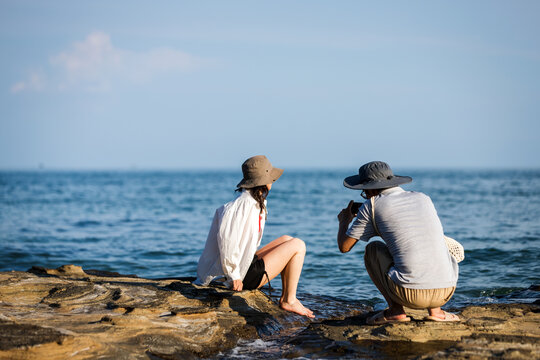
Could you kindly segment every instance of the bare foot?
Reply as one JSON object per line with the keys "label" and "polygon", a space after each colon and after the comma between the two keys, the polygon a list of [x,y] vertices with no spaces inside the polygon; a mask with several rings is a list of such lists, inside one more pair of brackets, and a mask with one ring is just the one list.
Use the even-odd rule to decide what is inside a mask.
{"label": "bare foot", "polygon": [[442,311],[442,313],[433,314],[428,316],[423,319],[426,320],[441,322],[457,322],[461,321],[461,320],[458,315],[444,311]]}
{"label": "bare foot", "polygon": [[396,313],[391,312],[390,309],[386,309],[383,314],[386,319],[395,321],[399,321],[407,318],[407,317],[406,313],[402,312]]}
{"label": "bare foot", "polygon": [[411,318],[406,316],[406,314],[401,314],[387,315],[388,309],[376,313],[365,320],[368,325],[380,325],[389,323],[410,322]]}
{"label": "bare foot", "polygon": [[281,300],[279,306],[284,310],[299,314],[300,315],[306,316],[310,318],[314,318],[315,317],[312,311],[309,309],[305,307],[301,303],[297,298],[294,302],[290,303]]}

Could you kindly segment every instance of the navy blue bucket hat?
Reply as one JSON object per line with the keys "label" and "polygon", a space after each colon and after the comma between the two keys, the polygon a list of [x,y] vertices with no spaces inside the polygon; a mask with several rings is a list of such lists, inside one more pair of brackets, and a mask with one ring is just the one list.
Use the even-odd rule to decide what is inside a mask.
{"label": "navy blue bucket hat", "polygon": [[390,167],[387,163],[380,161],[373,161],[360,166],[358,175],[350,176],[344,179],[344,186],[348,188],[360,190],[373,189],[384,189],[411,182],[412,178],[408,176],[404,176],[394,175]]}

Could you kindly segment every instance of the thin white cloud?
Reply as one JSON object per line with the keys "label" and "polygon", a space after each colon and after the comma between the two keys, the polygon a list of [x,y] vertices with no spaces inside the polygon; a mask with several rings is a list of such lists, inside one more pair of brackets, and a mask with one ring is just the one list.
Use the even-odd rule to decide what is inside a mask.
{"label": "thin white cloud", "polygon": [[55,88],[60,90],[77,89],[92,91],[105,91],[111,88],[115,83],[137,83],[149,81],[157,76],[165,74],[191,71],[209,63],[209,61],[170,47],[155,48],[144,52],[132,51],[115,47],[107,33],[98,31],[91,33],[82,41],[73,43],[68,49],[50,57],[47,71],[49,80],[46,84],[43,76],[37,78],[35,73],[26,79],[12,85],[11,92],[16,93],[29,90],[36,91]]}
{"label": "thin white cloud", "polygon": [[11,89],[9,90],[13,93],[17,93],[22,91],[26,89],[27,87],[26,82],[22,81],[21,81],[12,85]]}
{"label": "thin white cloud", "polygon": [[30,73],[24,81],[20,81],[12,85],[10,89],[11,93],[18,93],[24,91],[40,91],[44,89],[45,85],[45,81],[44,76],[41,72],[34,71]]}

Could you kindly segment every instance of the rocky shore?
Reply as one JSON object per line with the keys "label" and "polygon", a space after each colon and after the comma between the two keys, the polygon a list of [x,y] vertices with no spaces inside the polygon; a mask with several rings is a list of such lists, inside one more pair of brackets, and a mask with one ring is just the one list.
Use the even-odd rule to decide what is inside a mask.
{"label": "rocky shore", "polygon": [[364,322],[370,312],[364,310],[335,319],[317,319],[312,322],[281,310],[264,293],[257,291],[233,292],[218,286],[210,287],[197,287],[187,278],[152,280],[95,270],[85,270],[75,265],[66,265],[57,269],[33,268],[26,272],[0,272],[0,359],[88,359],[95,358],[118,359],[182,359],[215,357],[236,346],[239,339],[252,339],[273,337],[292,328],[299,329],[291,336],[282,338],[282,349],[277,357],[379,358],[464,359],[502,358],[523,359],[540,359],[540,304],[496,304],[468,307],[458,310],[463,321],[459,323],[437,323],[423,321],[424,312],[411,311],[412,323],[368,326]]}
{"label": "rocky shore", "polygon": [[540,359],[540,306],[533,304],[491,304],[480,306],[469,306],[458,312],[463,321],[451,323],[424,321],[425,311],[407,309],[407,314],[412,317],[411,323],[389,324],[378,326],[366,326],[367,314],[347,318],[340,320],[328,320],[312,324],[288,343],[294,346],[288,352],[287,357],[300,357],[316,351],[323,357],[359,358],[418,359]]}

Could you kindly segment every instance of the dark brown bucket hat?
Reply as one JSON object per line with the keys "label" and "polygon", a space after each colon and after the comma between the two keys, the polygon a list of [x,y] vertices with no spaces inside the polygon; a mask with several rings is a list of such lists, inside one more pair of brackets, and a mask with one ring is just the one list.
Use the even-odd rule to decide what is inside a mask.
{"label": "dark brown bucket hat", "polygon": [[380,161],[373,161],[360,166],[358,175],[350,176],[344,179],[344,186],[348,188],[361,190],[370,189],[384,189],[411,182],[412,178],[408,176],[404,176],[394,175],[390,167],[387,163]]}
{"label": "dark brown bucket hat", "polygon": [[243,179],[237,186],[239,188],[251,188],[272,183],[276,181],[283,173],[283,169],[273,167],[269,160],[263,155],[257,155],[246,160],[242,165]]}

